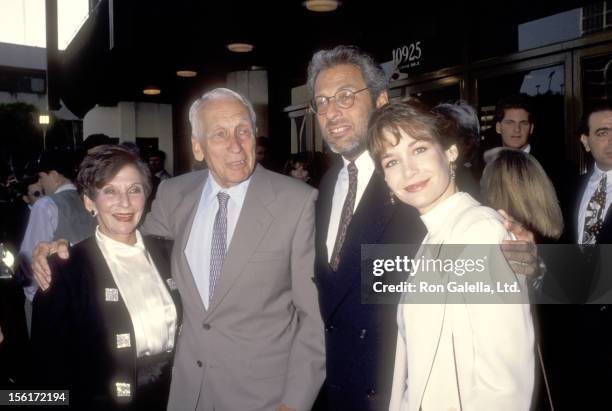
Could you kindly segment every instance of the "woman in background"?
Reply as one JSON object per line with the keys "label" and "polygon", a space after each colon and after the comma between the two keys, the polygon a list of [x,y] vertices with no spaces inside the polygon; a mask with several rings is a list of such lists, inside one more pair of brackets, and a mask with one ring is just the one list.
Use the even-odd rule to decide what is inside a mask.
{"label": "woman in background", "polygon": [[[450,409],[486,411],[493,410],[521,411],[530,409],[534,380],[534,333],[529,304],[470,304],[468,299],[473,297],[464,292],[462,301],[447,305],[448,295],[437,295],[438,304],[399,304],[398,309],[398,338],[390,410],[396,411],[433,411]],[[454,244],[495,244],[485,249],[490,273],[501,280],[518,282],[496,244],[511,237],[503,226],[499,215],[492,209],[482,206],[468,194],[458,191],[454,176],[455,162],[459,156],[457,147],[458,133],[451,119],[415,103],[392,103],[377,110],[371,117],[368,134],[369,149],[394,196],[417,209],[428,231],[423,244],[439,245],[431,248],[422,246],[414,259],[429,258],[428,251],[437,248],[436,259],[454,258],[457,262]],[[441,272],[423,273],[418,272],[412,281],[445,278],[447,282],[450,276]],[[401,302],[408,301],[406,293]]]}
{"label": "woman in background", "polygon": [[283,172],[284,174],[300,180],[310,185],[310,180],[312,179],[311,172],[309,153],[301,152],[302,153],[292,154],[285,164]]}
{"label": "woman in background", "polygon": [[32,338],[39,388],[70,389],[70,404],[76,409],[98,410],[127,409],[165,410],[169,388],[175,342],[181,316],[177,290],[170,275],[168,242],[155,238],[143,237],[137,229],[150,190],[149,169],[132,151],[120,146],[103,145],[92,149],[81,164],[77,180],[77,186],[87,209],[98,220],[95,235],[75,245],[68,261],[54,257],[51,261],[54,277],[50,288],[44,292],[39,290],[34,300]]}
{"label": "woman in background", "polygon": [[563,231],[563,218],[555,190],[545,171],[536,159],[529,154],[521,150],[506,148],[500,148],[490,154],[481,181],[481,194],[485,203],[495,209],[502,209],[506,211],[517,221],[529,229],[536,237],[536,242],[541,243],[555,242],[560,237]]}

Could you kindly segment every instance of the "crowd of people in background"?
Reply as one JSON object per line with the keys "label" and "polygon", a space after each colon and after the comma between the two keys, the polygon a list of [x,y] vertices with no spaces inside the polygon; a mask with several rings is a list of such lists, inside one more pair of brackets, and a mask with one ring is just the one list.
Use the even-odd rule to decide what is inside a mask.
{"label": "crowd of people in background", "polygon": [[[93,135],[84,141],[79,160],[74,152],[48,150],[21,175],[0,186],[2,240],[17,256],[12,279],[0,279],[0,357],[0,387],[30,387],[33,382],[57,386],[54,370],[66,366],[60,382],[75,389],[75,401],[104,409],[131,403],[135,409],[167,408],[171,409],[334,410],[477,410],[596,409],[607,402],[607,387],[612,380],[610,299],[593,300],[593,289],[606,291],[608,255],[594,246],[612,243],[612,106],[606,102],[586,108],[578,137],[593,162],[583,178],[566,159],[548,155],[546,146],[538,143],[537,125],[528,95],[501,96],[493,119],[500,146],[483,151],[478,112],[465,101],[443,102],[432,108],[415,101],[389,101],[385,74],[371,57],[354,47],[340,46],[315,53],[308,68],[311,107],[329,151],[292,153],[281,168],[274,169],[268,137],[255,137],[255,114],[249,101],[229,89],[214,89],[195,101],[189,110],[194,158],[207,164],[206,169],[174,177],[165,169],[165,153],[159,150],[140,151],[135,144],[112,145],[107,135]],[[361,304],[361,246],[365,244],[489,244],[498,275],[516,279],[535,302],[555,298],[564,305],[539,308],[529,304],[411,304],[405,296],[391,305]],[[116,322],[104,302],[61,305],[105,289],[105,302],[121,300],[124,325]],[[535,244],[569,244],[560,252],[536,251]],[[98,353],[105,363],[82,364]],[[46,255],[60,248],[49,269]],[[132,270],[141,274],[138,283],[129,279]],[[573,262],[564,265],[559,254]],[[140,298],[138,290],[152,298]]]}

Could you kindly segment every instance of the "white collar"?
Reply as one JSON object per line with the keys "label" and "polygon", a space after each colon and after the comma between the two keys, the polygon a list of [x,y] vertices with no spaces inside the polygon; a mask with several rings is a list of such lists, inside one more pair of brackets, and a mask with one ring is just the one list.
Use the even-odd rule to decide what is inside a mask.
{"label": "white collar", "polygon": [[64,184],[63,184],[56,189],[53,194],[57,194],[62,192],[65,191],[76,190],[76,186],[73,183],[69,182]]}
{"label": "white collar", "polygon": [[216,197],[219,192],[224,192],[229,195],[231,200],[235,201],[236,203],[241,204],[244,200],[252,175],[248,178],[238,184],[228,188],[224,188],[219,185],[215,179],[213,175],[209,169],[208,175],[209,177],[205,186],[203,196],[206,201],[210,201]]}
{"label": "white collar", "polygon": [[598,167],[596,163],[595,164],[593,170],[593,172],[589,180],[592,182],[599,182],[599,181],[604,173],[608,176],[607,177],[608,182],[612,182],[612,170],[609,170],[605,172]]}
{"label": "white collar", "polygon": [[[367,150],[363,151],[354,161],[356,167],[359,172],[364,175],[367,173],[368,175],[372,173],[375,169],[375,165],[373,160]],[[347,169],[348,164],[352,161],[345,159],[347,158],[342,157],[344,167],[342,169]]]}
{"label": "white collar", "polygon": [[96,229],[95,235],[97,243],[106,249],[113,252],[115,254],[127,254],[144,252],[145,248],[143,240],[141,235],[138,229],[135,230],[136,238],[136,243],[132,245],[133,244],[127,244],[116,240],[103,233],[98,225]]}
{"label": "white collar", "polygon": [[434,233],[439,230],[439,229],[449,225],[448,218],[454,218],[460,210],[467,207],[476,202],[466,192],[457,192],[452,195],[421,216],[420,217],[427,229],[428,233]]}

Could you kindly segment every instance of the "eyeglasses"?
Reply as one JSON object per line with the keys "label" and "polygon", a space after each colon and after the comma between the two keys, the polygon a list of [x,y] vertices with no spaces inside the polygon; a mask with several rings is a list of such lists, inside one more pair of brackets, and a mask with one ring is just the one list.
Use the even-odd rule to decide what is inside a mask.
{"label": "eyeglasses", "polygon": [[355,101],[356,94],[369,89],[367,87],[359,90],[355,91],[347,89],[342,89],[338,91],[335,95],[330,97],[322,96],[318,96],[314,98],[311,102],[311,107],[313,111],[317,114],[321,115],[325,115],[330,105],[331,100],[335,99],[338,107],[345,109],[352,107]]}

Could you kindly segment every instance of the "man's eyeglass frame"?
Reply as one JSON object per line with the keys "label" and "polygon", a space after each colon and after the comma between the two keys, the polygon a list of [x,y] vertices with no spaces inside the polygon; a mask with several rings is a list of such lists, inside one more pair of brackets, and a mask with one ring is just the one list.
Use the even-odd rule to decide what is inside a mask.
{"label": "man's eyeglass frame", "polygon": [[[319,96],[312,99],[310,103],[311,109],[315,114],[322,115],[326,114],[332,99],[335,99],[337,104],[339,108],[347,109],[351,108],[354,104],[355,100],[357,94],[361,92],[369,89],[369,87],[367,87],[354,91],[347,89],[342,89],[338,91],[332,96],[329,97],[325,96]],[[350,104],[344,105],[340,103],[337,96],[341,93],[345,93],[349,92],[351,97]],[[317,110],[316,105],[316,99],[326,99],[327,103],[324,110]]]}

